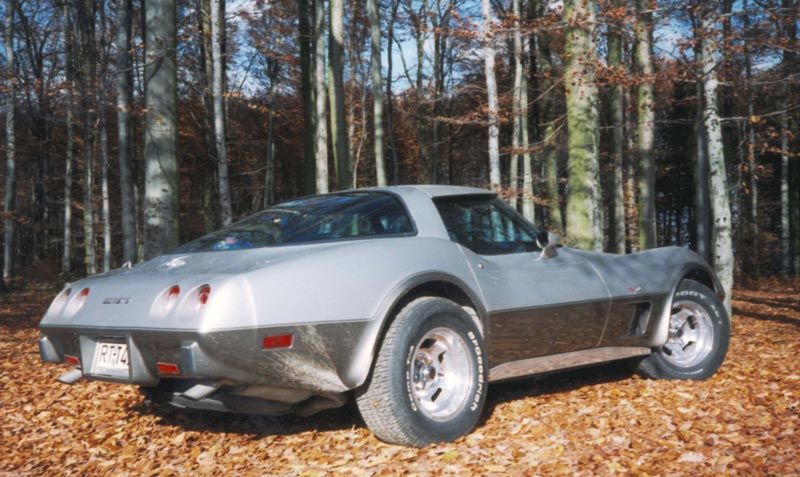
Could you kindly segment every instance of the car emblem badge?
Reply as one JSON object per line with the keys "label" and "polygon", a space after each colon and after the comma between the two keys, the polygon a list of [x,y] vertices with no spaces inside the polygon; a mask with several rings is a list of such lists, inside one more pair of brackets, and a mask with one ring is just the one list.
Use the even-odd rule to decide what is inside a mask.
{"label": "car emblem badge", "polygon": [[109,297],[104,299],[102,303],[104,304],[125,305],[129,304],[131,300],[131,298],[127,297]]}
{"label": "car emblem badge", "polygon": [[630,294],[638,294],[641,290],[642,289],[641,286],[638,286],[634,287],[628,287],[627,290]]}
{"label": "car emblem badge", "polygon": [[182,266],[186,265],[186,256],[177,257],[170,260],[158,266],[158,268],[162,270],[170,270],[176,268],[182,267]]}

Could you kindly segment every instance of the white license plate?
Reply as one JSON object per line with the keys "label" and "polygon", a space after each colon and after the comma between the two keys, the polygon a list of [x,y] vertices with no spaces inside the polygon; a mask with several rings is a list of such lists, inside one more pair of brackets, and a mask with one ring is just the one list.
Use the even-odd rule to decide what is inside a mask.
{"label": "white license plate", "polygon": [[98,342],[96,345],[92,371],[93,374],[108,375],[127,378],[129,374],[129,361],[127,344],[121,343]]}

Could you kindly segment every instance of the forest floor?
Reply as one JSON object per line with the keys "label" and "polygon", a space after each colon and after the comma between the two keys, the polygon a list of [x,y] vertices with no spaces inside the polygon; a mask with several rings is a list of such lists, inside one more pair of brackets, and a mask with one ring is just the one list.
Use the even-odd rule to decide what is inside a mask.
{"label": "forest floor", "polygon": [[169,475],[190,471],[202,474],[251,475],[363,475],[409,473],[430,474],[576,474],[693,475],[741,474],[800,475],[800,283],[762,285],[734,291],[732,337],[728,358],[717,375],[706,382],[653,381],[634,376],[625,365],[614,364],[490,387],[484,419],[473,433],[456,442],[414,449],[383,444],[371,435],[352,406],[307,418],[242,416],[157,409],[147,406],[134,387],[82,381],[70,387],[54,381],[68,367],[42,363],[39,358],[36,327],[53,293],[35,292],[0,294],[0,475],[64,474]]}

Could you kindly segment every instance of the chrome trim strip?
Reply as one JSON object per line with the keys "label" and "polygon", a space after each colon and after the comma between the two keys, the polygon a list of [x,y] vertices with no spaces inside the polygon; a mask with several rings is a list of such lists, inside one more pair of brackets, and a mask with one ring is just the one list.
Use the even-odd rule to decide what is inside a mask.
{"label": "chrome trim strip", "polygon": [[499,381],[524,376],[545,373],[558,370],[611,361],[650,354],[650,348],[638,347],[604,347],[539,357],[504,363],[491,369],[489,375],[489,381]]}

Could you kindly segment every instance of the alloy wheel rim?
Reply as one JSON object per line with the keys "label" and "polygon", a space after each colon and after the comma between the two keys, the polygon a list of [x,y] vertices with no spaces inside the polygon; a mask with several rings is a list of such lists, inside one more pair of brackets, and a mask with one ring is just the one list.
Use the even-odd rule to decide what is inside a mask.
{"label": "alloy wheel rim", "polygon": [[429,419],[440,422],[448,421],[461,412],[467,403],[469,390],[474,380],[474,371],[471,365],[471,358],[467,344],[460,335],[448,328],[440,327],[432,330],[423,336],[414,349],[410,372],[411,384],[411,394],[418,409]]}
{"label": "alloy wheel rim", "polygon": [[668,340],[662,347],[662,353],[665,359],[674,365],[684,368],[695,366],[706,358],[713,348],[714,338],[714,329],[712,320],[707,310],[702,306],[694,302],[686,300],[675,302],[672,307],[672,313],[670,318]]}

